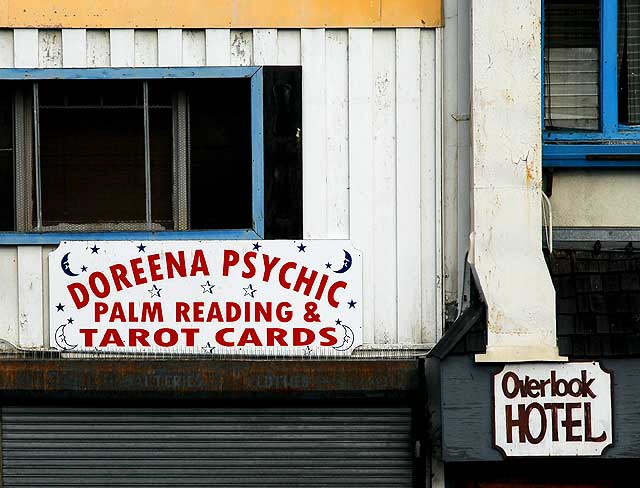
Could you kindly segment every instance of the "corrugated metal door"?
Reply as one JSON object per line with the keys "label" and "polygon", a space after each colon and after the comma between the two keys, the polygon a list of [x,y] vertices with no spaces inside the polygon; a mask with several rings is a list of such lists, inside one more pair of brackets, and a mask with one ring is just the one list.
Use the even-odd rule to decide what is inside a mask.
{"label": "corrugated metal door", "polygon": [[13,407],[2,409],[2,475],[4,487],[202,487],[206,486],[261,487],[412,487],[412,466],[411,415],[409,408],[362,408],[230,409],[48,408]]}

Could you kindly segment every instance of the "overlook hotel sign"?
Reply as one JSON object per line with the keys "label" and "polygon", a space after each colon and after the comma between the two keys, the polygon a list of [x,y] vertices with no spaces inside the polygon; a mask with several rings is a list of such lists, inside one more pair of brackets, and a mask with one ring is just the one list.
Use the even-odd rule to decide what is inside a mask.
{"label": "overlook hotel sign", "polygon": [[611,374],[603,370],[597,362],[579,362],[575,363],[550,363],[506,365],[502,371],[493,376],[494,404],[494,444],[506,456],[590,456],[601,455],[604,449],[613,442],[611,390]]}
{"label": "overlook hotel sign", "polygon": [[348,241],[330,240],[311,241],[64,241],[49,257],[50,317],[50,342],[53,347],[65,351],[140,351],[218,354],[234,353],[251,354],[350,354],[362,341],[362,256]]}

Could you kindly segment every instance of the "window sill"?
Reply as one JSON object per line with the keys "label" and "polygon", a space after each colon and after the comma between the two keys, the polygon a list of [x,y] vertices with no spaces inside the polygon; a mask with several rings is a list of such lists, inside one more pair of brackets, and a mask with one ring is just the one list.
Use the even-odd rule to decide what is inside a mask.
{"label": "window sill", "polygon": [[38,233],[0,232],[0,245],[56,245],[63,241],[71,241],[75,240],[90,241],[117,240],[147,241],[154,240],[241,240],[264,239],[252,229],[224,229],[220,230],[187,231],[129,232],[79,232],[75,233],[53,232]]}
{"label": "window sill", "polygon": [[609,142],[602,144],[547,144],[543,144],[543,166],[549,168],[553,167],[578,168],[582,167],[599,168],[634,167],[640,167],[640,144],[613,144]]}
{"label": "window sill", "polygon": [[632,143],[640,138],[640,126],[629,126],[627,127],[620,127],[619,131],[608,133],[596,131],[592,132],[586,131],[543,131],[543,140],[545,143],[550,142],[556,142],[577,143],[581,142],[611,144],[625,144]]}

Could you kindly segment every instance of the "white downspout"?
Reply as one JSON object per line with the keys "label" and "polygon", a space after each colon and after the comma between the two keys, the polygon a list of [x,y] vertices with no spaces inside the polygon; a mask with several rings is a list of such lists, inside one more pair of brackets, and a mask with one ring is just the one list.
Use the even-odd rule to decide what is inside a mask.
{"label": "white downspout", "polygon": [[541,249],[541,158],[541,0],[473,0],[472,5],[472,127],[473,153],[472,181],[473,219],[469,258],[487,306],[488,341],[486,354],[476,355],[476,362],[561,361],[556,343],[555,292]]}

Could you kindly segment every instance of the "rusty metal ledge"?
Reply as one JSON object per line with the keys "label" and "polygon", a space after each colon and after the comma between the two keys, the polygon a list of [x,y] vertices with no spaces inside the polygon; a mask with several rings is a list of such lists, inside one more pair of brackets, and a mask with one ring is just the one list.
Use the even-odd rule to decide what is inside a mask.
{"label": "rusty metal ledge", "polygon": [[88,360],[53,359],[49,360],[0,360],[0,394],[5,398],[16,395],[41,396],[68,396],[123,398],[150,397],[189,398],[242,398],[258,394],[280,398],[332,397],[359,398],[375,396],[399,398],[415,396],[421,389],[422,363],[420,359],[403,360],[319,361],[253,361],[177,360]]}

